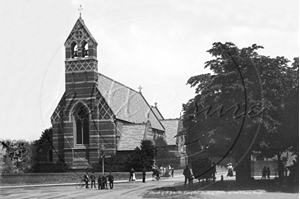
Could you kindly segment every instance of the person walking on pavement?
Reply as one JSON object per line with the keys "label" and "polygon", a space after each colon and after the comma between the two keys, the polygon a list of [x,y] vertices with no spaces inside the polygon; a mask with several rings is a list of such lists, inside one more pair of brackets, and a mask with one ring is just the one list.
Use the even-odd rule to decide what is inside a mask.
{"label": "person walking on pavement", "polygon": [[130,174],[129,181],[134,181],[134,179],[133,175],[135,174],[135,170],[132,168],[131,167]]}
{"label": "person walking on pavement", "polygon": [[227,170],[228,168],[227,178],[228,176],[232,177],[233,175],[233,168],[232,163],[228,163]]}
{"label": "person walking on pavement", "polygon": [[271,168],[267,167],[266,174],[268,179],[270,179],[270,169]]}
{"label": "person walking on pavement", "polygon": [[94,188],[96,188],[96,184],[95,183],[96,177],[93,171],[91,175],[90,174],[91,183],[91,187],[92,189],[94,184]]}
{"label": "person walking on pavement", "polygon": [[110,189],[114,189],[113,188],[114,177],[111,173],[110,171],[108,177],[109,185]]}
{"label": "person walking on pavement", "polygon": [[262,175],[261,179],[266,179],[267,171],[267,169],[265,165],[262,171]]}
{"label": "person walking on pavement", "polygon": [[89,176],[87,171],[86,174],[84,176],[84,180],[86,187],[87,190],[89,188],[88,184],[89,180]]}
{"label": "person walking on pavement", "polygon": [[102,177],[102,187],[101,185],[102,189],[107,189],[107,177],[105,173],[104,174]]}
{"label": "person walking on pavement", "polygon": [[217,171],[216,170],[216,166],[215,162],[212,162],[212,169],[211,173],[212,171],[213,183],[216,179],[216,175]]}
{"label": "person walking on pavement", "polygon": [[191,172],[188,165],[186,165],[186,167],[183,172],[183,174],[185,177],[184,187],[186,187],[187,180],[188,182],[191,177]]}
{"label": "person walking on pavement", "polygon": [[99,190],[102,189],[102,177],[103,176],[99,175],[98,180],[98,188]]}
{"label": "person walking on pavement", "polygon": [[143,178],[142,182],[145,183],[146,171],[147,171],[145,167],[144,167],[142,171]]}

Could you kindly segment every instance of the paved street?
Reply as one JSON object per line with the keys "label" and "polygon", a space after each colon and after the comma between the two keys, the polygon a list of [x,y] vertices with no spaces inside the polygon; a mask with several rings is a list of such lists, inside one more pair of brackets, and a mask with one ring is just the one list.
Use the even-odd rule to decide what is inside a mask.
{"label": "paved street", "polygon": [[[101,198],[117,199],[136,198],[148,198],[146,199],[155,198],[196,198],[213,199],[226,198],[230,199],[241,198],[261,198],[265,199],[282,198],[299,198],[299,194],[267,192],[262,190],[246,191],[204,191],[200,190],[194,191],[180,191],[176,190],[172,191],[160,191],[156,188],[177,186],[183,183],[183,175],[178,175],[173,178],[169,178],[161,181],[153,181],[149,180],[145,183],[140,182],[142,181],[116,183],[113,190],[81,189],[76,189],[75,186],[60,186],[38,187],[17,188],[1,189],[0,198],[14,199],[15,198],[21,199],[42,198],[48,199],[57,198],[82,198],[86,199]],[[217,179],[220,179],[220,175],[225,175],[222,172],[217,174]],[[224,180],[233,180],[233,178],[225,177]]]}
{"label": "paved street", "polygon": [[113,190],[109,190],[111,189],[106,190],[88,189],[76,189],[75,186],[65,186],[43,187],[32,187],[24,188],[6,189],[2,189],[0,194],[0,198],[10,198],[12,199],[19,198],[17,199],[42,198],[48,199],[53,198],[85,198],[83,199],[92,198],[111,198],[109,199],[118,198],[142,198],[143,194],[147,193],[152,189],[164,186],[169,186],[182,181],[183,177],[176,177],[172,178],[166,179],[162,181],[154,181],[148,180],[145,184],[140,181],[132,182],[116,183]]}

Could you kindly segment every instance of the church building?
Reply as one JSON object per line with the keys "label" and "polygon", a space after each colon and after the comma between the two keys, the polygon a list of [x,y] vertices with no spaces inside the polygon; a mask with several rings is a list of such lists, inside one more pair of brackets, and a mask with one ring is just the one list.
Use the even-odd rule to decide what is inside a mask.
{"label": "church building", "polygon": [[[54,163],[62,159],[71,169],[81,169],[93,163],[97,163],[102,155],[109,156],[114,155],[119,151],[131,151],[140,146],[141,140],[154,140],[157,136],[167,137],[162,116],[156,106],[150,106],[140,91],[136,91],[98,72],[97,49],[97,42],[87,28],[82,18],[79,17],[65,43],[65,91],[54,112],[51,117],[51,121],[53,130],[53,154],[51,158]],[[173,128],[175,133],[172,136],[174,140],[179,139],[174,137],[178,131],[178,122],[173,123],[177,126]],[[173,145],[176,145],[176,141],[172,141]]]}

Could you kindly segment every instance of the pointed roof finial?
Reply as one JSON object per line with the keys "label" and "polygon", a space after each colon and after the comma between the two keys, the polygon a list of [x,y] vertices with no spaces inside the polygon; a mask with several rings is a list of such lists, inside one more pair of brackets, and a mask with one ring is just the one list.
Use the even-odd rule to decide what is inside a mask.
{"label": "pointed roof finial", "polygon": [[154,104],[156,108],[158,103],[156,101]]}
{"label": "pointed roof finial", "polygon": [[138,88],[140,93],[141,93],[142,87],[140,85]]}
{"label": "pointed roof finial", "polygon": [[83,9],[81,4],[79,8],[78,11],[79,9],[80,19],[81,17],[81,12]]}

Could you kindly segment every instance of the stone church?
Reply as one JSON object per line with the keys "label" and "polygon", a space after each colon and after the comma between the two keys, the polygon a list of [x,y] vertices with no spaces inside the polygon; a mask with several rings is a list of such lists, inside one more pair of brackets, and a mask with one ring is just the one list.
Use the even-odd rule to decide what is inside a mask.
{"label": "stone church", "polygon": [[[166,138],[172,142],[171,147],[178,157],[185,156],[185,151],[183,151],[184,140],[181,138],[174,137],[179,130],[179,119],[174,119],[166,121],[160,113],[156,105],[150,106],[140,91],[136,91],[98,72],[97,59],[97,42],[87,28],[82,18],[79,17],[65,43],[65,91],[54,112],[51,117],[51,121],[53,129],[53,151],[55,150],[51,156],[51,161],[56,162],[62,159],[67,163],[70,168],[77,169],[81,169],[85,166],[93,163],[97,163],[102,155],[109,156],[114,155],[119,151],[131,151],[140,146],[141,140],[153,140],[159,136]],[[164,123],[168,125],[166,130]],[[49,162],[49,158],[44,160]]]}

